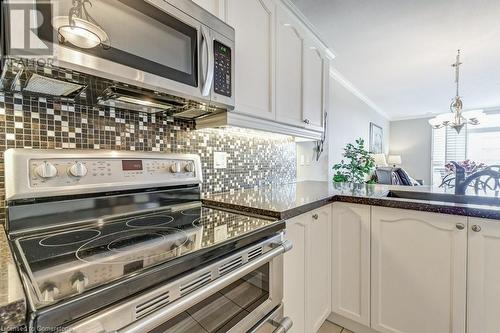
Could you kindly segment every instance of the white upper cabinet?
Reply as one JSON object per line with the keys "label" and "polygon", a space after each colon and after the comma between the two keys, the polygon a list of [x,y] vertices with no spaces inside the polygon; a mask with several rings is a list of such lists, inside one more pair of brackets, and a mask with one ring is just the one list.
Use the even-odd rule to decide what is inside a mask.
{"label": "white upper cabinet", "polygon": [[192,0],[192,1],[212,14],[222,19],[224,18],[224,4],[225,0]]}
{"label": "white upper cabinet", "polygon": [[227,23],[235,28],[236,44],[235,74],[236,106],[235,111],[256,117],[275,119],[274,100],[274,95],[275,33],[275,2],[270,0],[226,0],[226,12]]}
{"label": "white upper cabinet", "polygon": [[468,333],[500,333],[500,225],[499,221],[492,221],[483,219],[469,218],[469,245],[468,278]]}
{"label": "white upper cabinet", "polygon": [[366,326],[370,326],[370,206],[345,203],[333,203],[332,216],[332,312],[336,313]]}
{"label": "white upper cabinet", "polygon": [[236,41],[234,62],[235,68],[235,97],[236,105],[234,111],[197,120],[197,127],[202,128],[218,126],[233,126],[249,128],[318,140],[323,137],[325,114],[328,107],[329,60],[326,56],[326,48],[297,15],[287,1],[277,0],[192,0],[223,20],[234,28]]}
{"label": "white upper cabinet", "polygon": [[303,82],[302,78],[303,68],[303,51],[304,43],[303,32],[300,24],[296,18],[284,8],[278,6],[277,19],[277,61],[276,65],[277,69],[276,80],[276,120],[280,122],[286,123],[297,126],[303,126],[302,110],[303,96]]}
{"label": "white upper cabinet", "polygon": [[[372,290],[371,301],[371,328],[383,333],[411,333],[434,332],[465,333],[466,285],[467,221],[465,217],[378,207],[372,207],[371,286]],[[482,330],[475,330],[470,333],[486,332]]]}
{"label": "white upper cabinet", "polygon": [[323,54],[320,47],[309,39],[304,48],[304,59],[303,82],[304,89],[303,108],[303,120],[306,126],[320,130],[322,130],[324,117],[327,105],[328,88],[329,62]]}

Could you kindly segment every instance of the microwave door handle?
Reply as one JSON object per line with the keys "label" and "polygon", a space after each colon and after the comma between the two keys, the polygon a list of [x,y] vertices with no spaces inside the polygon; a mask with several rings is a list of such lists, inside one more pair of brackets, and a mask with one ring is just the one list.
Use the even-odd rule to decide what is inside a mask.
{"label": "microwave door handle", "polygon": [[[210,32],[206,27],[202,27],[201,30],[203,42],[202,49],[202,64],[206,63],[207,67],[204,70],[204,81],[202,89],[202,96],[206,97],[210,95],[214,74],[214,58],[213,45],[210,41]],[[207,57],[207,62],[204,61],[205,57]]]}

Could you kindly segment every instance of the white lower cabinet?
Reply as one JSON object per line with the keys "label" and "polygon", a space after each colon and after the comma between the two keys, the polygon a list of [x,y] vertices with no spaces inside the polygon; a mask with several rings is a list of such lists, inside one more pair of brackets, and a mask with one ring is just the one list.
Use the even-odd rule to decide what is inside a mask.
{"label": "white lower cabinet", "polygon": [[286,228],[286,238],[293,242],[293,248],[284,254],[284,293],[283,298],[285,315],[289,317],[293,320],[293,326],[289,332],[292,333],[301,333],[305,332],[305,318],[306,286],[306,277],[305,273],[306,261],[306,239],[307,235],[306,230],[308,222],[306,218],[299,216],[288,221]]}
{"label": "white lower cabinet", "polygon": [[500,221],[492,221],[484,219],[469,218],[469,243],[468,266],[468,333],[496,333],[500,332]]}
{"label": "white lower cabinet", "polygon": [[285,254],[284,261],[284,309],[285,315],[290,317],[295,322],[290,332],[299,333],[316,333],[331,312],[331,242],[330,238],[331,232],[331,206],[324,207],[296,217],[287,221],[286,237],[293,242],[293,249]]}
{"label": "white lower cabinet", "polygon": [[[379,332],[388,333],[465,333],[466,292],[467,221],[465,217],[379,207],[372,207],[371,272],[371,327]],[[477,329],[474,333],[485,332]]]}
{"label": "white lower cabinet", "polygon": [[394,333],[499,333],[500,326],[500,221],[473,218],[409,210],[387,208],[345,203],[335,203],[291,219],[287,222],[286,237],[293,241],[293,249],[284,255],[284,292],[285,314],[295,322],[291,333],[316,333],[332,311],[332,318],[355,332]]}
{"label": "white lower cabinet", "polygon": [[370,326],[370,206],[336,202],[332,206],[332,311],[365,326]]}

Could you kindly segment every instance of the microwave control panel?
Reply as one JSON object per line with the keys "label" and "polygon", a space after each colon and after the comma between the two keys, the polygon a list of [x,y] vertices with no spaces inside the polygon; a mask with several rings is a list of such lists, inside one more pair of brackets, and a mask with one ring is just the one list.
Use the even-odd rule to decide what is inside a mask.
{"label": "microwave control panel", "polygon": [[215,62],[214,75],[214,89],[215,93],[229,97],[231,97],[232,91],[232,82],[231,72],[232,64],[231,53],[231,49],[223,44],[215,40],[214,43],[214,58]]}

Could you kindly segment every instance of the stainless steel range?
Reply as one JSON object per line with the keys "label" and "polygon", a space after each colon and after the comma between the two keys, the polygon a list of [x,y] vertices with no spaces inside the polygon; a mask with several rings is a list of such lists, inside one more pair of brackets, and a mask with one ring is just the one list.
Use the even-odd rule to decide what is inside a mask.
{"label": "stainless steel range", "polygon": [[202,206],[201,199],[202,163],[197,155],[178,155],[154,153],[10,149],[5,154],[5,168],[7,211],[6,229],[21,275],[29,303],[28,326],[33,331],[55,330],[79,333],[127,332],[287,332],[292,322],[281,316],[283,268],[282,254],[292,246],[283,240],[284,222],[247,216]]}

